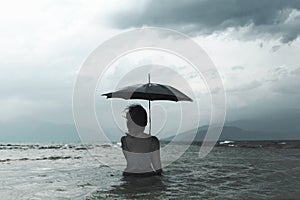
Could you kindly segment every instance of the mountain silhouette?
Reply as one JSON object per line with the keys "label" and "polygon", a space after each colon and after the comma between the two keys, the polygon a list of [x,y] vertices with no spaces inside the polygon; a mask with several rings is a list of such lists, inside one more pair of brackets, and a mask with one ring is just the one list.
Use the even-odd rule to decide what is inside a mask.
{"label": "mountain silhouette", "polygon": [[[294,132],[286,131],[288,132],[272,132],[245,130],[238,127],[232,126],[224,126],[218,141],[230,140],[235,141],[246,141],[267,140],[295,140],[300,139],[300,134],[298,134]],[[198,130],[191,130],[177,135],[175,141],[182,142],[193,140],[195,142],[202,142],[204,139],[207,132],[207,130],[208,126],[202,126],[204,127],[199,127]],[[163,138],[162,141],[170,141],[174,139],[174,136],[166,138]]]}

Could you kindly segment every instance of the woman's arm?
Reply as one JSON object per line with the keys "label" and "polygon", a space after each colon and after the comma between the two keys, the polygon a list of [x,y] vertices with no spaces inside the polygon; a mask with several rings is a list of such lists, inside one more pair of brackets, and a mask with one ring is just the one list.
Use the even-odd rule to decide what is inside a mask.
{"label": "woman's arm", "polygon": [[159,140],[155,137],[153,137],[152,148],[152,158],[151,156],[152,165],[156,173],[161,174],[162,172],[161,160],[160,155],[160,144]]}
{"label": "woman's arm", "polygon": [[157,174],[161,174],[162,173],[162,169],[160,155],[160,150],[155,150],[157,151],[153,152],[152,157],[152,165],[154,169]]}
{"label": "woman's arm", "polygon": [[123,136],[121,139],[121,145],[123,154],[126,160],[127,160],[127,156],[124,152],[124,150],[127,150],[126,141],[126,136]]}

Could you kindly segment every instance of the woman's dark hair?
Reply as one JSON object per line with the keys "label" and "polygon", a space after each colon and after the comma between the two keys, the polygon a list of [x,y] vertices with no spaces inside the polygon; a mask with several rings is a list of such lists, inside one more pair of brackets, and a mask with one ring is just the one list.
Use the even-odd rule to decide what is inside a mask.
{"label": "woman's dark hair", "polygon": [[127,112],[126,114],[127,120],[129,116],[128,117],[128,113],[133,122],[139,126],[144,127],[147,125],[147,113],[145,109],[140,105],[138,104],[132,104],[126,108]]}

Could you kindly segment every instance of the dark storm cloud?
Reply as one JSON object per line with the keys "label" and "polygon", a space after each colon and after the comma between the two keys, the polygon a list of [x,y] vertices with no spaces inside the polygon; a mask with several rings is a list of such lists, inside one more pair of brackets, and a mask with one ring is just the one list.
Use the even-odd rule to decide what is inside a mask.
{"label": "dark storm cloud", "polygon": [[274,45],[271,49],[270,51],[273,52],[275,52],[279,50],[280,49],[280,45]]}
{"label": "dark storm cloud", "polygon": [[229,28],[234,28],[249,27],[248,33],[243,35],[246,38],[254,38],[266,35],[267,36],[280,38],[282,43],[287,43],[296,39],[300,33],[300,18],[299,14],[300,4],[300,0],[254,0],[250,1],[244,0],[186,0],[179,1],[166,0],[162,1],[147,1],[142,6],[138,6],[129,10],[117,13],[113,18],[113,24],[119,28],[124,28],[148,26],[157,26],[175,28],[186,33],[193,34],[208,34],[221,32]]}
{"label": "dark storm cloud", "polygon": [[[300,94],[299,95],[300,81],[299,77],[300,71],[300,67],[293,67],[293,68],[289,66],[279,66],[281,67],[277,67],[270,71],[269,72],[274,80],[270,87],[270,91],[280,94],[290,95],[286,96],[284,101],[292,100],[295,99],[299,100]],[[298,107],[298,102],[297,105]]]}
{"label": "dark storm cloud", "polygon": [[300,75],[300,67],[299,67],[295,69],[290,72],[290,74],[295,75]]}
{"label": "dark storm cloud", "polygon": [[244,70],[244,67],[242,66],[234,66],[230,68],[233,70]]}
{"label": "dark storm cloud", "polygon": [[254,89],[261,86],[262,84],[262,83],[256,80],[254,80],[250,82],[242,85],[240,85],[234,88],[229,89],[228,88],[227,93],[229,93],[243,92]]}

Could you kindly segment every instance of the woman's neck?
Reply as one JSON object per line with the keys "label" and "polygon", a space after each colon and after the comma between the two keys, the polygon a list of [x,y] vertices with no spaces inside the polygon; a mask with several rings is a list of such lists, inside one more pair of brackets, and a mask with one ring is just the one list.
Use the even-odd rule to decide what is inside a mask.
{"label": "woman's neck", "polygon": [[148,137],[148,135],[143,132],[133,132],[135,133],[129,132],[128,134],[134,137],[143,138]]}

